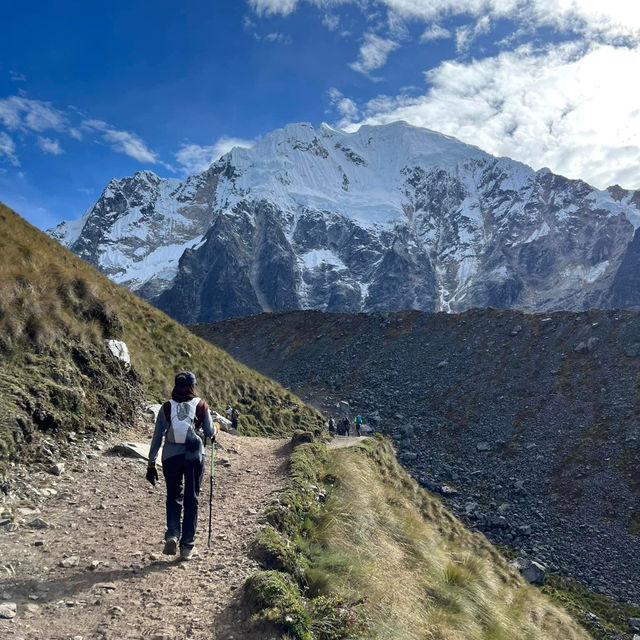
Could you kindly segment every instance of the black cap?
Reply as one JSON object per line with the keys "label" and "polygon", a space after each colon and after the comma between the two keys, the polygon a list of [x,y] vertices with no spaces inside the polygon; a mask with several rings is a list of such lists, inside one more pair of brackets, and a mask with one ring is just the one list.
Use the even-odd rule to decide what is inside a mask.
{"label": "black cap", "polygon": [[179,373],[175,376],[175,386],[180,387],[186,387],[196,385],[196,380],[195,376],[192,372],[188,371],[184,371]]}

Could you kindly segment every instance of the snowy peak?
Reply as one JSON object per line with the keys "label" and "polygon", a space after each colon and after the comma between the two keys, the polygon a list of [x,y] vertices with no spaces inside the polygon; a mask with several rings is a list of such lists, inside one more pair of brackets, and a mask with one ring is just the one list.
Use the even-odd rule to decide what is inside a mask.
{"label": "snowy peak", "polygon": [[631,242],[640,223],[640,194],[615,187],[602,192],[580,181],[568,180],[545,169],[538,171],[507,158],[497,158],[448,136],[400,122],[379,126],[363,126],[355,132],[339,131],[325,124],[293,123],[267,134],[251,148],[234,148],[205,171],[184,180],[164,179],[147,170],[108,184],[99,200],[79,221],[59,225],[51,234],[88,261],[184,322],[205,321],[267,310],[314,308],[337,311],[410,308],[453,311],[480,306],[534,310],[575,309],[612,304],[640,305],[640,287],[633,278],[636,252],[640,266],[640,247]]}

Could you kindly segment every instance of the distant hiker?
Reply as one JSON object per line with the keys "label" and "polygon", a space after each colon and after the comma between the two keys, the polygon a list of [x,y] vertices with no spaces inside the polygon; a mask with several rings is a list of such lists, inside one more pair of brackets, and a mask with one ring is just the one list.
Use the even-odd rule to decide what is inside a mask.
{"label": "distant hiker", "polygon": [[228,419],[231,420],[232,428],[237,430],[238,424],[239,413],[235,407],[229,406],[226,412]]}
{"label": "distant hiker", "polygon": [[359,438],[361,435],[361,428],[363,420],[361,415],[359,414],[355,416],[354,421],[356,429],[356,433]]}
{"label": "distant hiker", "polygon": [[335,429],[336,427],[335,422],[332,416],[330,416],[328,422],[328,429],[331,434],[335,433]]}
{"label": "distant hiker", "polygon": [[343,435],[348,437],[350,432],[350,425],[349,420],[345,415],[342,420],[341,424],[342,426],[341,431],[342,435]]}
{"label": "distant hiker", "polygon": [[[193,373],[186,371],[175,375],[175,383],[170,400],[163,404],[158,414],[150,450],[146,479],[154,486],[159,477],[155,462],[164,437],[164,447],[162,453],[162,469],[167,488],[166,507],[167,528],[163,553],[167,555],[175,555],[179,544],[181,559],[187,560],[192,556],[198,516],[198,500],[203,473],[205,455],[203,437],[215,440],[216,428],[213,424],[207,403],[196,395],[196,379]],[[181,525],[183,502],[184,514]]]}

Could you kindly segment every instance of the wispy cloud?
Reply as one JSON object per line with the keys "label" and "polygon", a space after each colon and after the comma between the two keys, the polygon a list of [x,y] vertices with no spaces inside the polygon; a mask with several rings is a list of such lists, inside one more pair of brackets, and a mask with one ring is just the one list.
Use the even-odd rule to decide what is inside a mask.
{"label": "wispy cloud", "polygon": [[361,9],[365,15],[370,15],[376,6],[386,9],[401,19],[439,24],[448,19],[462,17],[470,20],[472,24],[484,16],[492,21],[511,20],[534,29],[548,27],[561,31],[579,34],[588,39],[604,39],[610,42],[624,40],[636,42],[640,41],[640,3],[627,0],[551,0],[372,0],[366,3],[359,0],[249,0],[249,4],[258,16],[291,15],[303,2],[321,9],[323,18],[328,9],[336,10],[341,5],[352,4]]}
{"label": "wispy cloud", "polygon": [[59,155],[65,152],[62,149],[58,140],[51,139],[46,137],[38,136],[37,141],[38,145],[43,152],[55,155]]}
{"label": "wispy cloud", "polygon": [[158,160],[157,154],[151,151],[140,137],[133,133],[123,130],[116,129],[107,123],[101,120],[86,120],[82,122],[81,127],[85,131],[97,133],[106,144],[115,151],[122,153],[140,162],[145,163],[156,164]]}
{"label": "wispy cloud", "polygon": [[447,29],[437,24],[433,24],[425,29],[420,38],[421,43],[428,42],[440,39],[447,39],[452,37],[452,33]]}
{"label": "wispy cloud", "polygon": [[222,136],[213,145],[184,144],[174,155],[177,162],[179,164],[184,175],[190,175],[204,171],[206,169],[223,155],[227,153],[234,147],[241,147],[248,148],[253,146],[253,142],[248,140],[226,136]]}
{"label": "wispy cloud", "polygon": [[48,130],[63,131],[67,125],[67,117],[63,112],[53,107],[51,103],[32,99],[16,95],[0,100],[0,121],[8,130],[14,130],[42,132]]}
{"label": "wispy cloud", "polygon": [[322,23],[325,27],[331,31],[336,31],[340,24],[340,19],[338,15],[329,13],[325,13],[322,19]]}
{"label": "wispy cloud", "polygon": [[25,75],[21,73],[17,72],[13,70],[9,70],[9,74],[11,81],[16,82],[25,82],[27,79]]}
{"label": "wispy cloud", "polygon": [[[79,142],[83,139],[82,132],[95,134],[98,141],[107,145],[113,150],[126,155],[142,163],[155,164],[162,164],[158,157],[139,136],[131,132],[119,129],[102,120],[86,118],[77,124],[80,115],[73,107],[63,111],[53,106],[50,102],[29,98],[23,95],[13,95],[0,100],[0,125],[7,130],[0,133],[2,143],[1,154],[10,160],[11,164],[18,165],[15,142],[6,132],[19,131],[26,140],[29,135],[53,132],[59,135],[66,135]],[[43,152],[54,155],[65,153],[58,137],[37,135],[34,141]],[[163,166],[173,170],[168,164]]]}
{"label": "wispy cloud", "polygon": [[297,0],[249,0],[249,5],[255,10],[258,15],[270,15],[279,14],[284,16],[288,15],[295,10],[297,4]]}
{"label": "wispy cloud", "polygon": [[19,162],[15,154],[15,144],[12,138],[6,133],[0,131],[0,157],[3,156],[8,159],[11,164],[15,166],[19,166]]}
{"label": "wispy cloud", "polygon": [[361,47],[359,53],[358,60],[349,65],[353,70],[361,73],[366,74],[385,65],[389,54],[399,46],[397,42],[384,38],[370,32],[364,35],[364,42]]}
{"label": "wispy cloud", "polygon": [[337,88],[330,88],[328,93],[330,98],[331,103],[346,122],[352,121],[358,118],[360,114],[360,112],[354,100],[346,97]]}

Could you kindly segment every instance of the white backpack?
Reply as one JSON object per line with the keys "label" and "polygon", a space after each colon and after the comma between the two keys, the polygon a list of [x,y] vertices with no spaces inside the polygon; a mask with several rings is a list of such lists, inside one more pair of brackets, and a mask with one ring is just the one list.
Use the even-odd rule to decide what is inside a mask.
{"label": "white backpack", "polygon": [[169,428],[167,434],[167,441],[183,445],[186,441],[190,429],[195,435],[195,424],[196,408],[200,401],[200,398],[196,397],[187,402],[178,403],[172,399],[170,400],[171,408],[171,419]]}

